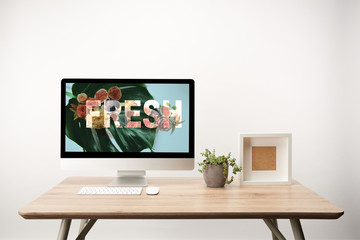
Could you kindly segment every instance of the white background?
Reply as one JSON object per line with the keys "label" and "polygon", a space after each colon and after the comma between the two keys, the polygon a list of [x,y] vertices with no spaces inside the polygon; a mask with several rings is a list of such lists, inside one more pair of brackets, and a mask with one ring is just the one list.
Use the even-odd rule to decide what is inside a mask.
{"label": "white background", "polygon": [[[196,161],[202,160],[199,154],[204,148],[216,148],[219,153],[231,152],[238,157],[239,153],[238,138],[240,132],[293,132],[293,177],[345,210],[345,215],[338,220],[305,220],[302,225],[308,239],[360,239],[359,208],[360,153],[359,149],[360,121],[359,92],[360,66],[360,1],[274,1],[208,0],[160,1],[138,0],[89,1],[1,0],[0,5],[0,96],[1,100],[0,135],[1,160],[0,175],[0,239],[56,239],[60,220],[24,220],[16,213],[19,209],[68,176],[77,175],[115,175],[115,171],[103,173],[89,172],[65,172],[60,169],[60,80],[65,77],[158,78],[192,78],[196,80]],[[106,220],[97,222],[87,239],[270,239],[270,232],[261,220],[223,220],[117,221]],[[150,172],[151,176],[201,176],[195,169],[191,172]],[[280,226],[287,237],[291,237],[290,224],[282,219]],[[74,221],[70,235],[72,240],[79,223]]]}

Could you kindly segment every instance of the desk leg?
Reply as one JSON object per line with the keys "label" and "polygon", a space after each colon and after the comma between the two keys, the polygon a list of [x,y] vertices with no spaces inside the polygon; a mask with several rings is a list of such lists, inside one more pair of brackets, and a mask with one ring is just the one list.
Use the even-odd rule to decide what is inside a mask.
{"label": "desk leg", "polygon": [[61,223],[58,235],[58,240],[66,240],[68,236],[69,231],[71,223],[71,219],[63,219]]}
{"label": "desk leg", "polygon": [[300,219],[290,219],[290,221],[293,232],[295,239],[296,240],[305,240],[304,234],[301,226]]}
{"label": "desk leg", "polygon": [[79,229],[79,235],[83,229],[88,222],[88,219],[81,219]]}
{"label": "desk leg", "polygon": [[286,240],[285,238],[276,226],[272,221],[271,219],[263,219],[265,223],[269,228],[274,235],[275,235],[278,240]]}
{"label": "desk leg", "polygon": [[[278,227],[277,219],[271,219],[271,220],[274,224],[276,227],[277,229]],[[278,239],[274,233],[272,233],[272,239],[274,240],[278,240]]]}
{"label": "desk leg", "polygon": [[[81,219],[80,223],[79,230],[78,234],[80,234],[88,222],[88,219]],[[81,239],[83,240],[86,238]]]}
{"label": "desk leg", "polygon": [[76,239],[77,240],[81,240],[85,239],[85,237],[90,230],[97,220],[98,219],[91,219],[83,228]]}

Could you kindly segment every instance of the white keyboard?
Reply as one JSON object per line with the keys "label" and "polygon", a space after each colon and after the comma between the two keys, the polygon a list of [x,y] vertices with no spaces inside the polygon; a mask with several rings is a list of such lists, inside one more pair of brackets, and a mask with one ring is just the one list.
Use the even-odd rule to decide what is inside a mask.
{"label": "white keyboard", "polygon": [[77,193],[80,194],[91,195],[95,194],[100,195],[140,195],[142,191],[142,187],[84,187]]}

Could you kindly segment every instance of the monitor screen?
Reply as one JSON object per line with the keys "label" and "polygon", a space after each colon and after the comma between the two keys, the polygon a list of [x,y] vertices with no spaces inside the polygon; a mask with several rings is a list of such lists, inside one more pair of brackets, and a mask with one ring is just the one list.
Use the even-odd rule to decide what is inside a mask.
{"label": "monitor screen", "polygon": [[194,80],[167,80],[128,79],[62,79],[62,94],[61,151],[61,156],[65,158],[104,157],[122,157],[131,158],[146,157],[150,158],[173,157],[194,157]]}

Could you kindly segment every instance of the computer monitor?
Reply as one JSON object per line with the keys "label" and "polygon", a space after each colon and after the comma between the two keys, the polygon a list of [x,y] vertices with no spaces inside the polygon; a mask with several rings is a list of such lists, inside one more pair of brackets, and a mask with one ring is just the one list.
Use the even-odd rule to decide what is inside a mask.
{"label": "computer monitor", "polygon": [[61,84],[61,163],[62,169],[71,170],[118,170],[118,176],[109,186],[146,186],[145,170],[192,170],[194,166],[194,81],[190,79],[72,79],[62,79]]}

